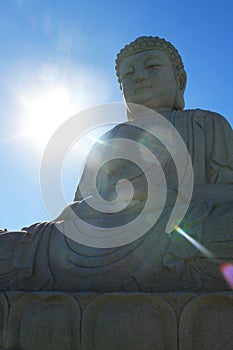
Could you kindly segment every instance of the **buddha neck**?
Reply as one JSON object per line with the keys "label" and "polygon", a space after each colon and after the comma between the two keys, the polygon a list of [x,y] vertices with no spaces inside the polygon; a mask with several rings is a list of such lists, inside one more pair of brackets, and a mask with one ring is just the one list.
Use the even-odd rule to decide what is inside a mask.
{"label": "buddha neck", "polygon": [[159,107],[153,110],[159,113],[165,117],[165,118],[169,118],[171,114],[171,113],[175,110],[170,107]]}
{"label": "buddha neck", "polygon": [[159,107],[153,110],[148,108],[149,107],[140,106],[136,111],[135,109],[131,115],[131,113],[127,113],[129,121],[137,121],[145,119],[149,119],[153,117],[153,115],[152,111],[156,112],[160,114],[167,119],[169,119],[171,115],[175,110],[170,107]]}

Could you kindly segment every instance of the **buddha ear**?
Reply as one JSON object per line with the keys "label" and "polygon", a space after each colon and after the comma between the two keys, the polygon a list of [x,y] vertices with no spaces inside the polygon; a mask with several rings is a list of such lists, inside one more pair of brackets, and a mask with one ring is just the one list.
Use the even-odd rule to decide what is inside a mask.
{"label": "buddha ear", "polygon": [[185,71],[183,69],[179,74],[177,81],[177,86],[180,92],[184,93],[186,86],[187,80],[187,76]]}
{"label": "buddha ear", "polygon": [[185,71],[183,69],[179,74],[177,78],[177,83],[176,96],[175,103],[174,107],[179,110],[179,109],[183,110],[185,105],[184,98],[184,93],[186,85],[187,80],[187,76]]}

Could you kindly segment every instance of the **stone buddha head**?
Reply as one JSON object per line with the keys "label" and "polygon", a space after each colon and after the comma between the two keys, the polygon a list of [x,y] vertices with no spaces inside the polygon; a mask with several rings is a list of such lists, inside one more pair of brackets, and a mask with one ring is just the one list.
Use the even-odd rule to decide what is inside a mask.
{"label": "stone buddha head", "polygon": [[122,92],[126,103],[132,103],[142,105],[154,109],[184,109],[184,94],[186,83],[186,75],[181,57],[173,45],[169,42],[157,37],[148,36],[143,36],[138,38],[134,41],[127,45],[118,53],[116,61],[116,72],[120,86]]}

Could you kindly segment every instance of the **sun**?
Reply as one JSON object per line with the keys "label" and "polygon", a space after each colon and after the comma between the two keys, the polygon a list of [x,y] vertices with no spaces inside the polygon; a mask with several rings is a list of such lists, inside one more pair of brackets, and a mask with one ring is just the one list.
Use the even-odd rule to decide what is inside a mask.
{"label": "sun", "polygon": [[63,122],[74,114],[74,110],[70,101],[68,90],[62,86],[59,86],[52,88],[45,93],[42,93],[40,96],[20,97],[21,100],[26,107],[27,111],[22,127],[22,132],[26,135],[32,137],[35,142],[41,146],[45,146],[49,139],[55,131]]}

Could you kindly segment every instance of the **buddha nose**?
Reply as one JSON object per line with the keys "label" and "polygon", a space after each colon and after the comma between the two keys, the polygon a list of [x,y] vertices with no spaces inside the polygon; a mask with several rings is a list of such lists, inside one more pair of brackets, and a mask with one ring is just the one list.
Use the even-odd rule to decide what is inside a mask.
{"label": "buddha nose", "polygon": [[145,69],[143,68],[139,68],[135,70],[135,76],[134,74],[135,82],[139,82],[144,80],[147,79],[147,73]]}

